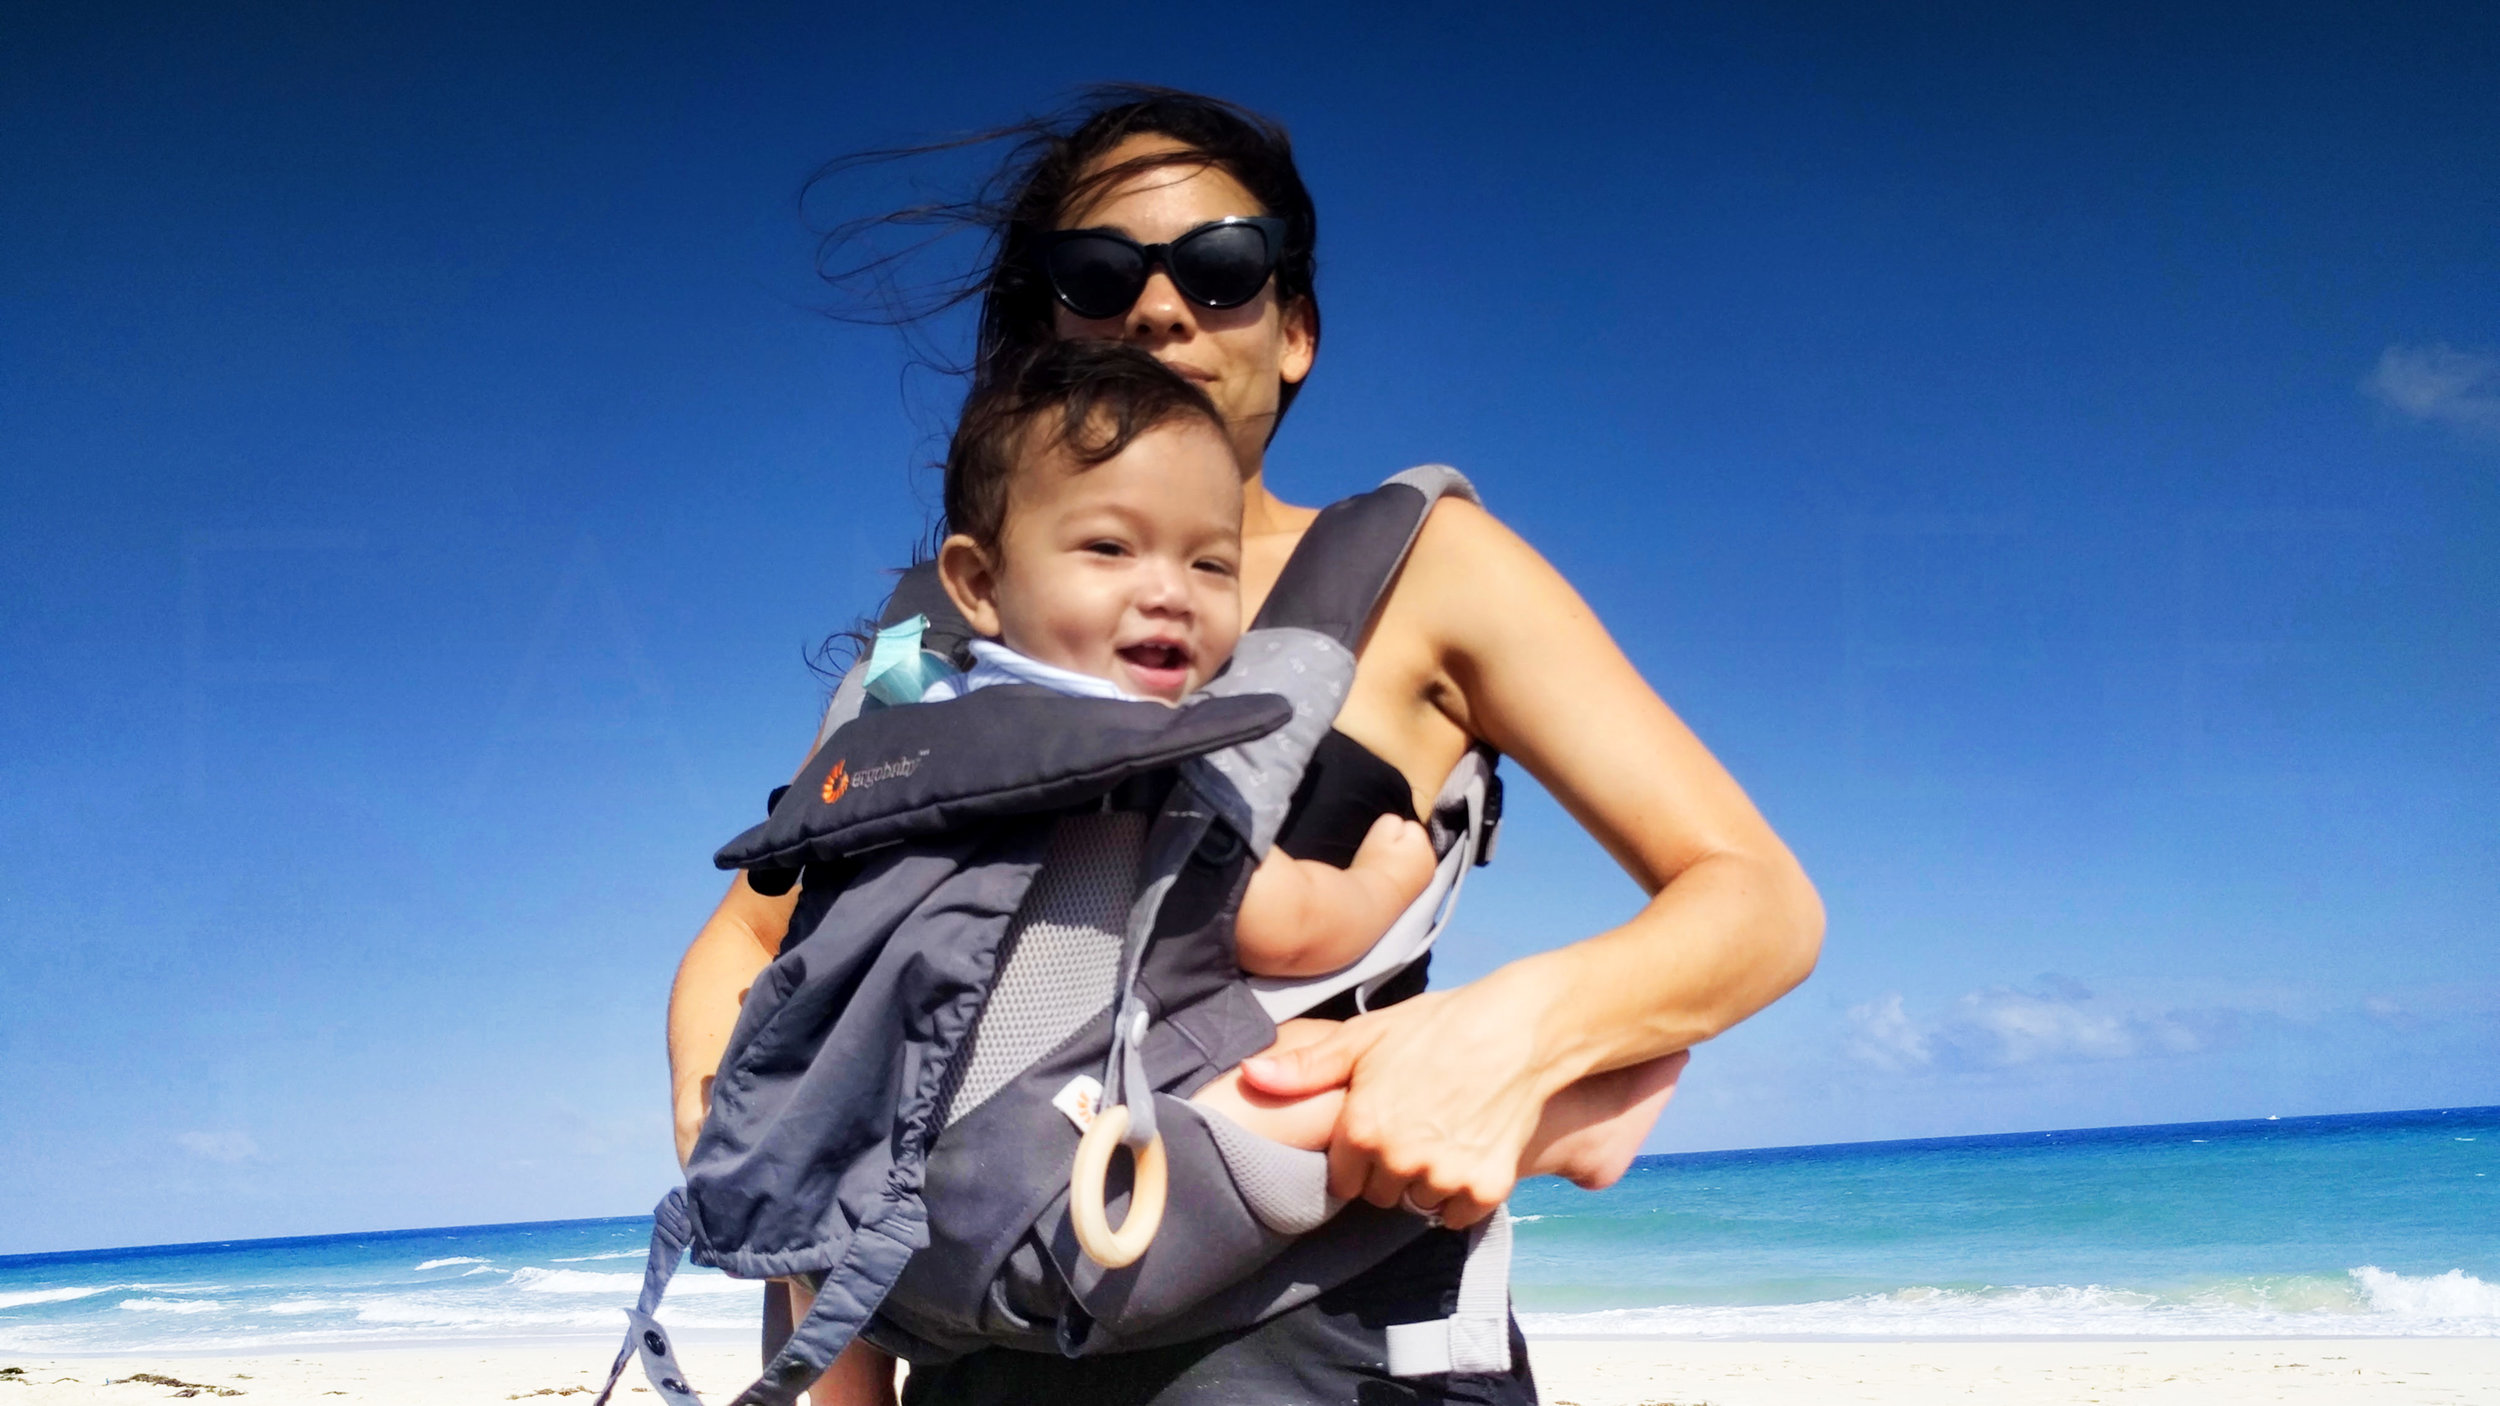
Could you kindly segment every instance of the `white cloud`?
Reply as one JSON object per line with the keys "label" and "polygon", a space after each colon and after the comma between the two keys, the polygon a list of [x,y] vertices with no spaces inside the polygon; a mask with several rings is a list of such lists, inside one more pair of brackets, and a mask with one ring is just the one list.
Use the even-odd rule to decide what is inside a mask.
{"label": "white cloud", "polygon": [[2084,1009],[2082,1002],[2060,991],[2040,996],[2003,987],[1964,995],[1957,1004],[1960,1022],[1994,1041],[1991,1062],[2010,1065],[2062,1058],[2102,1059],[2127,1057],[2137,1052],[2138,1045],[2130,1025],[2116,1015]]}
{"label": "white cloud", "polygon": [[1933,1062],[1932,1042],[1926,1031],[1906,1013],[1903,996],[1892,992],[1877,1001],[1850,1007],[1846,1014],[1849,1027],[1847,1046],[1849,1056],[1888,1072],[1899,1073],[1927,1066]]}
{"label": "white cloud", "polygon": [[1909,1011],[1898,993],[1847,1009],[1844,1051],[1857,1061],[1894,1074],[1936,1066],[1951,1068],[2001,1068],[2027,1064],[2121,1059],[2143,1054],[2193,1052],[2204,1043],[2189,1026],[2166,1011],[2146,1012],[2101,1006],[2089,989],[2071,979],[2052,974],[2041,977],[2035,990],[2001,986],[1966,993],[1938,1019],[1923,1019]]}
{"label": "white cloud", "polygon": [[2365,390],[2385,405],[2413,419],[2442,425],[2468,436],[2500,439],[2500,356],[2459,351],[2442,343],[2424,346],[2387,348],[2363,384]]}
{"label": "white cloud", "polygon": [[206,1160],[224,1163],[238,1163],[257,1157],[260,1149],[248,1134],[238,1131],[214,1132],[191,1131],[177,1134],[174,1141],[185,1151]]}

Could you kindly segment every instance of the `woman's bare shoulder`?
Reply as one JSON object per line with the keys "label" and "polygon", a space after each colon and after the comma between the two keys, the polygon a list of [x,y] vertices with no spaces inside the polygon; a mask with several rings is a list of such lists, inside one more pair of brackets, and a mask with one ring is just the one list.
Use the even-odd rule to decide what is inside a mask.
{"label": "woman's bare shoulder", "polygon": [[1452,496],[1435,505],[1419,533],[1394,600],[1409,621],[1427,630],[1446,663],[1454,668],[1469,660],[1525,658],[1511,652],[1559,629],[1567,636],[1604,635],[1591,611],[1559,571],[1516,532],[1477,502]]}

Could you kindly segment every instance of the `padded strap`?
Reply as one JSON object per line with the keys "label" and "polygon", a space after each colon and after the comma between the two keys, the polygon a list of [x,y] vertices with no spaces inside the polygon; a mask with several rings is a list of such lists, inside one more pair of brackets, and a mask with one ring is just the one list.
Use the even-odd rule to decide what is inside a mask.
{"label": "padded strap", "polygon": [[1506,1373],[1512,1368],[1509,1329],[1509,1270],[1512,1235],[1511,1220],[1505,1204],[1471,1230],[1469,1251],[1461,1276],[1456,1310],[1449,1318],[1386,1327],[1387,1369],[1393,1377],[1408,1378],[1446,1373]]}
{"label": "padded strap", "polygon": [[1355,648],[1435,503],[1444,495],[1479,501],[1471,484],[1453,468],[1428,464],[1399,473],[1370,492],[1341,500],[1322,510],[1304,534],[1251,627],[1301,627],[1328,635],[1350,650]]}

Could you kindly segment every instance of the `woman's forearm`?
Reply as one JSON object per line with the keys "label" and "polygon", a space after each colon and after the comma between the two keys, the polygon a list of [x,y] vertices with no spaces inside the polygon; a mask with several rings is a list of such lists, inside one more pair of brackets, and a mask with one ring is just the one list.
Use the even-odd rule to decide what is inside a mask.
{"label": "woman's forearm", "polygon": [[1588,1075],[1638,1064],[1711,1039],[1765,1007],[1806,978],[1818,957],[1825,918],[1820,901],[1799,865],[1783,850],[1770,856],[1722,852],[1696,861],[1657,893],[1633,920],[1583,941],[1524,958],[1486,977],[1490,995],[1531,1019],[1540,1080],[1549,1095]]}
{"label": "woman's forearm", "polygon": [[681,1164],[689,1154],[708,1106],[709,1089],[751,982],[776,956],[795,902],[795,894],[772,899],[755,893],[741,875],[690,945],[677,970],[668,1007],[667,1035],[676,1144]]}

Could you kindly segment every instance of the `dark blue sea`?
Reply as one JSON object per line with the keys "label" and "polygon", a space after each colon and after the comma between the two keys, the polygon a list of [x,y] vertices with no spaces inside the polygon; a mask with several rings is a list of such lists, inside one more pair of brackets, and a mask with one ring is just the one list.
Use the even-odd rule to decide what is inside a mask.
{"label": "dark blue sea", "polygon": [[[1530,1333],[1663,1336],[2322,1335],[2500,1336],[2500,1108],[2477,1108],[1649,1157],[1603,1194],[1543,1181],[1520,1189],[1516,1302]],[[613,1336],[636,1290],[649,1221],[639,1217],[0,1257],[0,1352],[248,1350],[318,1343]],[[679,1277],[662,1316],[682,1331],[751,1334],[760,1290],[692,1269]]]}

